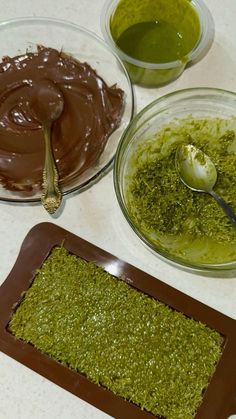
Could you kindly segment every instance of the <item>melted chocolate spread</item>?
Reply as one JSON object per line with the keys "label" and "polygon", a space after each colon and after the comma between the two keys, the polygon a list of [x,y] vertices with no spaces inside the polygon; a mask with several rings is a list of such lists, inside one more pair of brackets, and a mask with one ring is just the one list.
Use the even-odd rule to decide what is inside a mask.
{"label": "melted chocolate spread", "polygon": [[[37,90],[41,88],[45,80],[54,83],[62,95],[64,103],[63,110],[59,118],[52,125],[52,143],[55,159],[59,173],[61,187],[68,185],[82,173],[96,163],[104,148],[110,134],[119,124],[123,109],[123,91],[115,86],[109,87],[99,75],[86,63],[81,63],[72,57],[54,49],[39,46],[37,52],[13,57],[4,57],[0,66],[0,182],[7,189],[16,192],[18,196],[27,197],[33,196],[37,190],[41,189],[45,153],[42,123],[36,119],[32,107],[32,100]],[[43,92],[46,101],[51,99]]]}

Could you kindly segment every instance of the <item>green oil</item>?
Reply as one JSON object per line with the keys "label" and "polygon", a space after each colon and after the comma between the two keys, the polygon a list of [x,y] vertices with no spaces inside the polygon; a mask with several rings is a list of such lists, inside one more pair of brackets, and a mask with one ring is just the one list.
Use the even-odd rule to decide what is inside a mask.
{"label": "green oil", "polygon": [[124,52],[135,59],[152,63],[164,63],[182,59],[188,52],[184,43],[182,34],[171,25],[164,21],[161,22],[157,21],[150,21],[146,22],[139,22],[127,28],[120,36],[117,41],[117,46]]}
{"label": "green oil", "polygon": [[[121,57],[129,73],[132,82],[143,86],[154,87],[165,84],[177,78],[183,71],[187,63],[190,59],[189,54],[195,47],[199,41],[201,34],[201,28],[199,16],[191,0],[119,0],[110,18],[110,32],[114,42],[122,52],[127,54],[131,58],[138,60],[136,64],[129,59],[125,59],[121,53]],[[178,65],[168,65],[163,68],[156,67],[151,69],[145,62],[154,64],[165,63],[170,63],[178,60]]]}

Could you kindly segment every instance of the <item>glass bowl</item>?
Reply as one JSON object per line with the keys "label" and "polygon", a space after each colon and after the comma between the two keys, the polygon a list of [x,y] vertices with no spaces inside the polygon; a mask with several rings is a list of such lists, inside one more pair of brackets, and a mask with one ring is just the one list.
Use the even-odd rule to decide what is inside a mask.
{"label": "glass bowl", "polygon": [[[61,190],[64,195],[74,191],[79,191],[89,186],[110,168],[112,162],[122,133],[129,123],[132,118],[133,112],[133,91],[128,74],[124,66],[118,57],[109,48],[104,41],[91,32],[79,26],[60,20],[56,20],[49,18],[22,18],[18,19],[0,22],[0,57],[8,56],[13,57],[29,52],[36,52],[38,44],[67,53],[82,62],[88,63],[106,83],[110,87],[115,85],[124,91],[124,107],[122,116],[118,128],[111,133],[105,147],[97,161],[93,162],[83,173],[78,174],[72,173],[70,182],[63,182],[63,177],[60,181]],[[40,200],[41,194],[41,190],[32,191],[30,194],[23,193],[19,190],[15,191],[3,186],[0,172],[0,199],[13,202],[30,202]],[[12,149],[12,155],[14,155],[14,146]],[[63,158],[67,158],[66,152]],[[44,147],[43,141],[41,146],[39,147]]]}
{"label": "glass bowl", "polygon": [[208,154],[215,163],[218,175],[214,190],[236,211],[236,93],[212,88],[193,88],[174,92],[166,95],[150,104],[134,118],[124,133],[117,150],[114,167],[114,184],[117,198],[123,214],[137,236],[157,255],[179,266],[205,271],[232,270],[236,268],[236,231],[221,208],[209,194],[192,191],[182,183],[175,167],[175,154],[178,144],[194,144]]}
{"label": "glass bowl", "polygon": [[[189,1],[183,0],[151,0],[147,1],[143,0],[138,0],[135,2],[131,0],[107,0],[102,11],[101,18],[101,27],[104,38],[107,42],[123,61],[128,71],[132,81],[137,84],[148,87],[154,87],[166,84],[174,80],[181,75],[187,64],[192,64],[200,60],[206,53],[209,49],[214,39],[214,22],[210,12],[202,0],[193,0]],[[126,39],[125,48],[121,48],[119,41],[129,28],[134,28],[134,26],[144,22],[152,22],[156,23],[164,22],[169,25],[164,30],[165,34],[168,28],[173,27],[180,38],[178,45],[183,41],[183,47],[182,54],[179,58],[165,60],[165,55],[160,62],[156,56],[154,61],[151,56],[145,59],[141,58],[140,48],[142,48],[144,54],[147,55],[147,51],[150,45],[156,51],[166,42],[165,52],[171,48],[168,46],[175,44],[175,40],[169,32],[169,38],[165,35],[165,39],[160,38],[160,42],[153,38],[153,29],[146,29],[139,43],[137,39],[138,34],[134,35],[135,43],[130,49],[137,52],[136,57],[128,52],[127,47],[129,40]]]}

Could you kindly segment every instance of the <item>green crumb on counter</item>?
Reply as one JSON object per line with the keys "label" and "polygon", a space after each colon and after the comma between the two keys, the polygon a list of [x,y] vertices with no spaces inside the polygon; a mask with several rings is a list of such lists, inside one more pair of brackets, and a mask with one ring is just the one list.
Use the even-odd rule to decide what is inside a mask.
{"label": "green crumb on counter", "polygon": [[214,199],[209,194],[192,191],[182,183],[175,167],[175,156],[177,147],[181,144],[192,144],[208,155],[215,164],[218,177],[214,189],[230,206],[236,213],[236,118],[226,119],[215,118],[201,119],[195,119],[190,116],[170,123],[159,130],[155,135],[139,144],[129,159],[129,171],[126,177],[125,199],[128,213],[132,222],[147,240],[157,249],[188,262],[220,264],[236,261],[236,231],[226,214]]}
{"label": "green crumb on counter", "polygon": [[33,345],[39,350],[68,367],[79,371],[96,384],[101,385],[155,415],[161,415],[168,419],[188,419],[193,418],[202,399],[202,395],[212,376],[221,355],[223,339],[219,333],[196,321],[187,317],[164,304],[138,291],[123,281],[113,276],[94,264],[69,253],[62,247],[55,247],[37,272],[31,287],[25,293],[9,324],[10,331],[18,338]]}

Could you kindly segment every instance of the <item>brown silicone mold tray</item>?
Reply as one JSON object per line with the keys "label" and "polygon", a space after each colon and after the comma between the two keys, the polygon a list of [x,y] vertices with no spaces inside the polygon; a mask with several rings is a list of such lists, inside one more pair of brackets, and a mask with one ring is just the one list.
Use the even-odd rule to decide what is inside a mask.
{"label": "brown silicone mold tray", "polygon": [[236,412],[236,321],[204,305],[149,275],[65,230],[51,223],[43,223],[35,226],[26,236],[15,264],[7,279],[0,288],[0,350],[35,371],[84,400],[116,418],[123,419],[142,419],[155,418],[152,414],[143,411],[138,407],[107,390],[92,383],[82,375],[68,368],[53,360],[30,345],[15,338],[7,329],[8,324],[15,306],[20,301],[22,292],[28,289],[34,278],[36,269],[40,267],[54,246],[64,244],[65,248],[70,252],[89,261],[93,261],[109,271],[111,266],[115,266],[116,276],[121,277],[134,287],[192,318],[205,324],[220,333],[224,338],[224,349],[216,370],[203,397],[202,403],[195,415],[195,419],[225,419]]}

